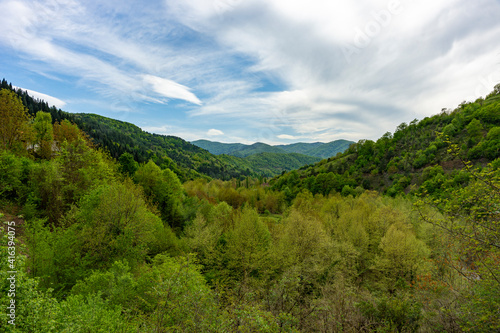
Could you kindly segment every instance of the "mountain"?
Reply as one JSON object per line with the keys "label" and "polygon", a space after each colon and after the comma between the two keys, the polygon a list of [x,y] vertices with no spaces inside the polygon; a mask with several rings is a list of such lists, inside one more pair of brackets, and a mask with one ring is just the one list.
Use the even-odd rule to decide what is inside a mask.
{"label": "mountain", "polygon": [[328,158],[334,156],[338,153],[341,153],[348,149],[350,145],[354,143],[353,141],[343,140],[341,139],[326,143],[314,143],[310,144],[310,149],[301,152],[301,150],[307,146],[299,146],[302,145],[308,145],[301,143],[284,146],[284,150],[285,149],[291,152],[296,152],[311,156],[323,158]]}
{"label": "mountain", "polygon": [[234,152],[243,149],[246,145],[239,143],[225,143],[215,142],[207,140],[198,140],[196,141],[192,141],[191,143],[210,152],[211,153],[217,155],[226,154],[230,155]]}
{"label": "mountain", "polygon": [[225,143],[217,142],[206,140],[199,140],[193,141],[191,143],[207,150],[213,154],[218,155],[224,154],[239,157],[246,157],[250,155],[262,153],[278,153],[285,154],[289,152],[285,150],[274,146],[263,143],[258,142],[251,145],[247,145],[239,143]]}
{"label": "mountain", "polygon": [[327,158],[335,155],[340,152],[344,151],[354,142],[345,140],[338,140],[327,143],[316,142],[314,143],[297,143],[285,145],[279,145],[273,146],[263,143],[258,142],[251,145],[246,145],[238,143],[224,143],[205,140],[192,141],[193,144],[203,148],[216,155],[225,154],[240,157],[246,157],[255,154],[264,153],[279,153],[283,154],[290,153],[294,153],[321,158]]}
{"label": "mountain", "polygon": [[308,152],[320,146],[326,144],[321,142],[309,143],[298,142],[298,143],[291,144],[285,145],[277,145],[276,147],[282,148],[284,150],[290,153],[298,153],[302,154],[309,155]]}

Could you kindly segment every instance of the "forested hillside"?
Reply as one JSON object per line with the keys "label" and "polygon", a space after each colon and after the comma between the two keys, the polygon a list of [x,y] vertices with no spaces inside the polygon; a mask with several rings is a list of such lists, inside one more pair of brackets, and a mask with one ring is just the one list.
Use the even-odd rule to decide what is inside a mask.
{"label": "forested hillside", "polygon": [[268,153],[260,153],[252,154],[243,158],[239,158],[227,155],[219,155],[218,158],[228,165],[233,165],[236,167],[246,168],[253,171],[260,176],[271,177],[278,175],[284,172],[303,167],[313,164],[321,160],[318,158],[296,153]]}
{"label": "forested hillside", "polygon": [[[38,111],[49,112],[54,123],[63,120],[68,120],[74,123],[88,135],[96,145],[105,148],[116,160],[126,153],[130,154],[136,162],[143,163],[152,160],[159,166],[163,165],[173,170],[182,180],[193,179],[203,176],[224,179],[264,176],[269,177],[318,161],[318,159],[305,156],[292,155],[285,157],[281,155],[274,155],[254,156],[248,159],[229,157],[220,158],[178,137],[153,134],[145,132],[133,124],[93,114],[73,114],[49,106],[46,102],[33,99],[27,92],[15,89],[4,79],[1,84],[1,88],[12,90],[18,94],[26,107],[30,115],[35,116]],[[287,153],[281,150],[276,149],[280,153]],[[249,154],[244,154],[239,157],[245,157]]]}
{"label": "forested hillside", "polygon": [[[435,116],[400,124],[393,134],[388,132],[376,141],[362,140],[350,146],[346,151],[300,171],[294,171],[273,180],[274,188],[281,190],[293,190],[292,196],[306,188],[314,194],[320,193],[324,195],[334,192],[352,192],[356,187],[360,190],[375,190],[393,196],[404,193],[439,192],[441,187],[455,186],[459,187],[467,183],[469,176],[460,170],[463,166],[463,160],[469,160],[473,165],[484,166],[500,156],[500,89],[498,85],[496,90],[483,99],[479,99],[471,103],[463,103],[454,110],[444,110]],[[449,154],[450,144],[457,145],[458,150],[457,154]]]}
{"label": "forested hillside", "polygon": [[[113,158],[117,159],[125,153],[130,154],[136,162],[143,163],[152,160],[159,166],[164,165],[172,169],[182,180],[193,179],[203,175],[217,178],[228,179],[235,177],[248,176],[254,174],[250,170],[242,169],[232,166],[228,167],[210,153],[178,137],[152,134],[143,131],[138,127],[132,124],[93,114],[76,114],[65,112],[49,106],[46,102],[33,99],[28,93],[19,89],[15,91],[27,108],[30,115],[34,116],[40,111],[51,113],[53,123],[63,120],[67,120],[74,123],[88,135],[96,145],[106,149]],[[1,88],[12,90],[12,86],[4,79],[1,84]]]}
{"label": "forested hillside", "polygon": [[345,140],[338,140],[326,143],[317,142],[313,143],[299,143],[284,145],[279,145],[273,146],[258,142],[251,145],[246,145],[238,143],[223,143],[206,140],[198,140],[191,142],[194,144],[209,151],[210,152],[217,155],[224,154],[240,157],[246,157],[254,154],[265,153],[279,153],[283,154],[290,153],[300,154],[320,158],[327,158],[335,155],[339,152],[344,152],[353,142]]}
{"label": "forested hillside", "polygon": [[[500,86],[486,98],[460,105],[456,110],[399,126],[394,135],[388,134],[376,141],[361,141],[335,157],[273,179],[272,186],[256,178],[222,180],[203,177],[181,182],[171,163],[137,162],[130,153],[123,153],[118,161],[93,143],[80,128],[66,119],[54,122],[52,109],[31,115],[19,97],[9,89],[0,89],[0,216],[2,222],[0,252],[0,308],[0,332],[498,332],[500,328],[500,161],[499,156]],[[133,133],[134,128],[122,123],[119,131]]]}

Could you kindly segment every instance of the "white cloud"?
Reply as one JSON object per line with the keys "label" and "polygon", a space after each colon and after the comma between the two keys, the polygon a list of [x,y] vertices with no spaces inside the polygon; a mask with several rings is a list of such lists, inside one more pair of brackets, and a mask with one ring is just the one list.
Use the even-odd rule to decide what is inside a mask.
{"label": "white cloud", "polygon": [[295,140],[298,138],[295,136],[285,134],[281,134],[276,136],[281,139],[293,140]]}
{"label": "white cloud", "polygon": [[20,89],[24,91],[27,91],[29,95],[37,99],[42,100],[48,103],[49,106],[55,106],[58,108],[63,108],[66,104],[67,103],[55,97],[42,93],[28,89],[23,88],[14,86],[12,86],[16,89]]}
{"label": "white cloud", "polygon": [[210,136],[218,136],[225,135],[223,134],[225,133],[220,130],[215,129],[211,129],[207,131],[207,135]]}
{"label": "white cloud", "polygon": [[194,104],[201,105],[201,101],[191,92],[188,87],[179,84],[173,81],[155,76],[151,75],[142,75],[144,82],[151,85],[154,91],[161,95],[165,97],[178,99],[185,100]]}

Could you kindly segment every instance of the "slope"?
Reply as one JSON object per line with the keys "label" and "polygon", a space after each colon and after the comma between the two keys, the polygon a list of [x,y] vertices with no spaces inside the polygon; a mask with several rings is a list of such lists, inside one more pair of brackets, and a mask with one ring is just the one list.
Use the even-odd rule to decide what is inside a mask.
{"label": "slope", "polygon": [[287,145],[278,145],[272,146],[264,143],[258,142],[251,145],[246,145],[238,143],[224,143],[206,140],[198,140],[196,141],[190,142],[216,155],[225,154],[240,157],[244,157],[265,152],[268,153],[278,153],[282,154],[291,153],[296,153],[321,158],[327,158],[335,155],[340,152],[344,151],[354,142],[346,140],[338,140],[326,143],[319,142],[311,143],[305,143],[301,142]]}
{"label": "slope", "polygon": [[7,89],[16,92],[32,116],[41,111],[51,113],[53,123],[64,120],[68,120],[74,123],[87,134],[95,144],[107,150],[111,156],[117,159],[124,153],[130,153],[138,163],[144,163],[151,159],[157,164],[174,170],[182,181],[203,176],[225,179],[244,176],[257,175],[250,170],[238,168],[236,163],[227,166],[217,157],[205,150],[177,137],[152,134],[143,131],[138,127],[132,124],[94,114],[75,114],[63,111],[54,107],[50,107],[45,101],[32,98],[27,92],[20,89],[15,89],[4,78],[0,85],[0,89]]}
{"label": "slope", "polygon": [[246,145],[239,143],[225,143],[217,142],[206,140],[198,140],[190,142],[197,146],[206,150],[215,155],[227,154],[230,155],[234,152],[243,149]]}
{"label": "slope", "polygon": [[[179,177],[183,181],[204,176],[223,179],[264,176],[268,177],[278,175],[283,171],[292,169],[316,162],[318,159],[308,156],[282,156],[285,151],[265,144],[256,144],[249,146],[235,143],[233,148],[245,148],[243,152],[238,153],[239,157],[224,157],[216,156],[206,150],[175,136],[169,136],[147,133],[135,125],[128,123],[94,114],[81,113],[75,114],[66,112],[49,106],[46,102],[32,98],[28,93],[19,89],[15,90],[5,79],[1,81],[0,89],[8,89],[17,92],[30,114],[34,116],[38,111],[50,112],[53,122],[68,120],[74,123],[88,135],[95,144],[107,150],[111,156],[117,159],[124,153],[130,153],[138,163],[142,163],[152,160],[158,165],[172,169]],[[258,154],[248,159],[244,159],[251,154]],[[274,154],[259,155],[263,152]],[[220,146],[225,144],[214,143]],[[204,144],[210,144],[209,140]]]}
{"label": "slope", "polygon": [[235,167],[246,168],[253,171],[253,172],[265,177],[270,177],[278,175],[285,171],[296,169],[318,162],[320,158],[294,153],[274,153],[264,152],[262,153],[253,154],[242,158],[223,154],[218,156],[224,163]]}
{"label": "slope", "polygon": [[331,142],[325,143],[310,150],[304,153],[304,154],[317,157],[324,158],[328,158],[334,156],[338,153],[341,153],[348,149],[350,145],[355,142],[344,140],[337,140]]}
{"label": "slope", "polygon": [[[400,124],[392,135],[389,131],[376,141],[362,140],[352,145],[343,153],[320,162],[302,170],[289,172],[272,180],[273,188],[283,190],[288,189],[289,197],[293,197],[303,189],[307,189],[314,194],[319,193],[326,195],[333,192],[341,192],[345,194],[356,194],[355,188],[377,190],[392,196],[405,193],[416,193],[423,192],[439,194],[441,187],[459,187],[468,181],[468,175],[464,172],[459,171],[463,166],[462,160],[466,159],[477,165],[484,165],[489,162],[499,165],[500,149],[500,85],[497,85],[494,91],[485,98],[478,99],[474,102],[463,103],[452,111],[445,111],[431,117]],[[458,153],[448,152],[452,144],[456,145]]]}

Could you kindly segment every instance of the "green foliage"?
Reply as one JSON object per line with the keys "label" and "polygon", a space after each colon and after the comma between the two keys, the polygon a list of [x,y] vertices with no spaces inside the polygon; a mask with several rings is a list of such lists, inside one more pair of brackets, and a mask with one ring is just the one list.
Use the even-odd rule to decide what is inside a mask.
{"label": "green foliage", "polygon": [[234,227],[227,233],[225,247],[223,251],[229,279],[238,281],[239,287],[237,291],[237,295],[243,295],[246,291],[247,285],[253,283],[253,280],[258,279],[263,273],[263,271],[267,265],[268,255],[267,251],[270,245],[271,236],[267,227],[262,221],[255,210],[250,208],[245,208],[234,218]]}
{"label": "green foliage", "polygon": [[415,279],[418,274],[423,274],[419,270],[423,269],[423,264],[429,254],[429,251],[424,243],[420,239],[419,241],[411,230],[411,226],[403,224],[394,224],[389,227],[386,233],[382,238],[379,246],[382,251],[381,255],[377,259],[374,264],[374,269],[380,272],[383,279],[388,279],[383,283],[389,288],[395,288],[398,282],[402,280],[408,283]]}
{"label": "green foliage", "polygon": [[[498,329],[500,325],[497,314],[500,308],[499,298],[497,296],[500,285],[498,277],[500,273],[498,266],[500,255],[499,250],[500,246],[498,242],[500,231],[500,222],[498,214],[498,209],[500,201],[500,177],[497,170],[491,167],[480,170],[472,168],[470,162],[465,162],[465,168],[475,180],[470,182],[467,186],[456,189],[447,196],[440,200],[434,200],[427,198],[426,202],[434,206],[444,215],[441,219],[421,213],[424,219],[444,230],[450,237],[451,241],[458,242],[453,254],[448,257],[446,261],[447,265],[459,271],[470,287],[461,291],[463,297],[462,304],[462,312],[458,314],[461,320],[460,326],[467,331],[475,331],[486,332]],[[451,151],[455,154],[460,154],[456,146],[452,146]],[[417,206],[422,207],[423,201]]]}
{"label": "green foliage", "polygon": [[453,136],[456,132],[457,130],[455,126],[451,123],[447,125],[443,128],[443,134],[447,136]]}
{"label": "green foliage", "polygon": [[38,146],[38,149],[36,151],[41,158],[46,159],[50,159],[53,153],[52,150],[54,137],[53,132],[52,119],[50,113],[42,112],[38,112],[35,118],[33,123],[33,127],[35,131],[35,142]]}
{"label": "green foliage", "polygon": [[466,128],[469,138],[469,146],[472,146],[478,143],[482,137],[483,126],[482,125],[480,121],[476,119],[472,119]]}
{"label": "green foliage", "polygon": [[107,184],[113,182],[116,178],[116,167],[105,154],[89,147],[83,138],[79,138],[72,142],[64,141],[57,157],[36,165],[34,169],[31,177],[33,189],[33,200],[44,210],[51,223],[57,224],[61,216],[88,191],[102,184]]}
{"label": "green foliage", "polygon": [[128,153],[124,153],[119,157],[120,168],[119,168],[122,173],[126,174],[130,177],[132,177],[135,173],[139,167],[139,165],[134,159],[132,155]]}
{"label": "green foliage", "polygon": [[199,272],[199,267],[191,257],[181,257],[176,259],[160,255],[155,258],[152,274],[154,286],[149,292],[154,301],[155,308],[146,323],[146,330],[151,331],[157,330],[191,332],[205,332],[218,331],[219,326],[223,324],[218,320],[219,312],[213,293],[206,284],[204,278]]}
{"label": "green foliage", "polygon": [[483,145],[484,149],[484,153],[487,158],[492,160],[499,157],[500,155],[500,127],[496,126],[498,127],[494,127],[489,130]]}
{"label": "green foliage", "polygon": [[[0,271],[0,304],[5,310],[11,299],[15,299],[15,326],[7,323],[14,318],[9,317],[7,311],[1,311],[0,316],[0,332],[118,332],[135,332],[133,325],[127,323],[121,315],[121,308],[113,307],[96,295],[86,297],[76,296],[69,296],[66,300],[58,302],[52,295],[50,291],[43,291],[39,288],[37,279],[29,278],[25,272],[25,256],[18,254],[15,262],[17,270],[15,276],[15,296],[9,297],[10,284],[12,280],[8,280],[10,270],[7,266],[7,261],[3,259]],[[7,258],[6,236],[2,232],[2,244],[0,252],[3,258]]]}
{"label": "green foliage", "polygon": [[421,305],[415,302],[415,300],[407,296],[397,295],[399,296],[387,297],[383,297],[375,301],[375,304],[370,302],[361,302],[360,307],[363,314],[375,322],[372,328],[373,331],[382,332],[417,332],[420,325],[421,313]]}
{"label": "green foliage", "polygon": [[171,170],[167,169],[161,170],[156,164],[150,161],[148,163],[138,168],[134,176],[134,180],[140,185],[142,186],[147,197],[150,197],[159,210],[161,214],[162,219],[174,229],[182,229],[183,224],[180,205],[183,193],[182,192],[182,186],[178,178]]}
{"label": "green foliage", "polygon": [[[92,268],[107,267],[115,260],[125,259],[133,265],[140,263],[148,252],[159,245],[159,240],[156,236],[161,234],[162,229],[169,229],[168,225],[164,226],[160,219],[148,210],[141,193],[137,187],[127,182],[123,184],[119,183],[100,187],[92,191],[81,200],[78,206],[73,209],[65,219],[66,225],[78,225],[82,244],[81,252],[86,254],[83,260]],[[176,243],[166,245],[175,249]],[[162,248],[155,251],[164,251],[168,248]]]}
{"label": "green foliage", "polygon": [[0,151],[0,199],[20,200],[20,204],[28,196],[29,190],[29,181],[30,173],[33,167],[33,163],[30,159],[23,157],[19,157],[8,151]]}
{"label": "green foliage", "polygon": [[26,146],[22,143],[27,139],[27,135],[29,131],[28,124],[30,118],[20,98],[14,93],[6,89],[0,89],[0,119],[2,119],[0,126],[0,149],[12,150],[17,153],[22,153]]}
{"label": "green foliage", "polygon": [[73,207],[60,222],[58,227],[52,231],[40,222],[30,220],[28,232],[28,245],[37,251],[30,259],[33,275],[41,277],[44,287],[50,287],[56,290],[58,296],[72,287],[79,280],[90,274],[92,269],[107,269],[115,260],[127,260],[131,266],[135,267],[143,262],[148,254],[154,254],[167,251],[171,253],[177,253],[178,241],[168,225],[164,225],[159,218],[149,211],[143,198],[142,193],[136,186],[130,183],[116,183],[111,185],[103,185],[90,192],[79,201],[78,205]]}

